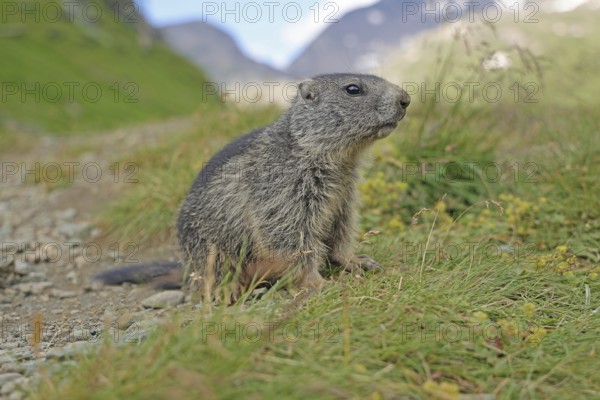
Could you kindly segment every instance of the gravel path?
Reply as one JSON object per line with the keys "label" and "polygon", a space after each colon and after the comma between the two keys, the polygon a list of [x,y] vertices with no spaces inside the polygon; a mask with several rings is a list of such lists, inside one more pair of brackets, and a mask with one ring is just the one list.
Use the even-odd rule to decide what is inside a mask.
{"label": "gravel path", "polygon": [[[173,291],[158,293],[147,287],[131,285],[104,287],[90,281],[92,275],[117,263],[122,263],[124,255],[115,251],[114,247],[99,240],[102,232],[91,223],[92,216],[117,194],[128,187],[126,183],[112,178],[109,161],[118,152],[125,154],[143,143],[152,143],[175,131],[192,128],[194,121],[190,118],[181,118],[163,123],[131,128],[85,138],[55,139],[43,138],[37,147],[23,155],[2,154],[0,185],[0,399],[18,400],[25,397],[23,390],[35,388],[42,369],[50,373],[72,362],[73,355],[94,350],[105,332],[119,344],[140,341],[153,325],[160,323],[170,307],[185,306],[187,300],[181,292]],[[54,176],[55,164],[62,165],[64,175],[66,162],[90,167],[88,175],[74,173],[69,186],[50,190],[46,185],[30,183],[38,175]],[[75,146],[83,144],[93,149],[73,159],[65,160],[63,153],[65,146]],[[174,253],[170,245],[151,254],[155,256],[171,257]],[[95,181],[94,172],[99,168],[108,178]],[[141,255],[138,261],[147,260]]]}

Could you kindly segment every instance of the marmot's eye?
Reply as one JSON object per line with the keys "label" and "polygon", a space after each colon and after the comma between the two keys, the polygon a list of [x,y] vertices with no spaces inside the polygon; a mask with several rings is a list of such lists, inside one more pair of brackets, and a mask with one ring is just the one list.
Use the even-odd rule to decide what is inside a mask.
{"label": "marmot's eye", "polygon": [[362,92],[361,88],[354,84],[353,84],[346,86],[346,92],[351,95],[358,95],[362,93]]}

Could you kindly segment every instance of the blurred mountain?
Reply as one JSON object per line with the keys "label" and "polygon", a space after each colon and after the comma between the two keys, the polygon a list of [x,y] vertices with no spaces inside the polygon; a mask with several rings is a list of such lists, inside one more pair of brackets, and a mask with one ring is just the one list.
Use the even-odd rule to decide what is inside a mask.
{"label": "blurred mountain", "polygon": [[[600,77],[598,73],[600,66],[600,24],[600,1],[596,0],[576,5],[570,4],[561,9],[549,3],[532,14],[521,14],[519,22],[515,23],[515,15],[507,12],[495,23],[489,24],[481,20],[475,23],[464,21],[453,26],[442,25],[417,37],[399,48],[381,69],[382,74],[393,81],[402,82],[416,101],[424,102],[435,97],[448,100],[448,104],[456,104],[455,94],[468,98],[470,103],[483,103],[488,107],[496,104],[513,105],[518,104],[521,116],[534,115],[542,109],[577,107],[579,113],[589,109],[596,113],[599,108]],[[497,98],[490,100],[483,87],[498,87]],[[457,92],[450,93],[445,90],[450,87],[460,88]],[[430,90],[436,86],[446,89],[437,89],[435,96]]]}
{"label": "blurred mountain", "polygon": [[287,80],[284,73],[268,66],[255,61],[244,55],[235,42],[229,35],[213,25],[199,21],[167,26],[159,29],[160,35],[173,49],[196,65],[204,69],[213,80],[221,82],[247,82],[271,80]]}
{"label": "blurred mountain", "polygon": [[[285,71],[293,77],[305,77],[317,74],[343,71],[356,72],[377,71],[390,53],[408,39],[417,34],[433,28],[444,22],[453,21],[458,17],[467,18],[469,12],[464,2],[446,1],[439,2],[407,0],[383,0],[372,6],[355,10],[341,17],[338,22],[333,23],[314,40]],[[493,0],[478,1],[474,12]]]}

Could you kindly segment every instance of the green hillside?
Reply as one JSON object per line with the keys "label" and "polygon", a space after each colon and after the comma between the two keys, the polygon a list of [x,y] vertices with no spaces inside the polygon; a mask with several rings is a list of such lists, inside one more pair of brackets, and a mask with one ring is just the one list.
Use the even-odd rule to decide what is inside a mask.
{"label": "green hillside", "polygon": [[[95,2],[90,5],[67,5],[46,0],[31,2],[13,2],[2,0],[0,6],[2,11],[0,29],[0,78],[2,85],[0,116],[0,143],[8,144],[9,137],[26,132],[64,134],[104,130],[124,125],[188,114],[196,109],[202,101],[201,91],[204,78],[196,68],[172,52],[156,38],[144,46],[139,43],[152,38],[139,34],[144,22],[126,4],[112,10],[103,3]],[[26,13],[17,7],[25,7]]]}
{"label": "green hillside", "polygon": [[[520,104],[519,112],[536,113],[544,108],[557,106],[562,109],[577,107],[593,111],[597,108],[600,83],[597,73],[600,63],[598,56],[599,45],[597,40],[600,30],[597,23],[599,11],[581,8],[559,14],[539,11],[529,18],[524,15],[515,16],[513,11],[505,11],[502,18],[495,23],[448,24],[438,31],[425,34],[418,41],[409,44],[394,56],[383,68],[386,75],[419,88],[419,97],[428,96],[423,89],[433,90],[435,81],[440,85],[438,96],[441,103],[456,104],[457,91],[470,103],[478,103],[487,106],[497,104],[509,105]],[[507,56],[509,65],[505,68],[483,67],[497,52]],[[496,97],[496,83],[502,88],[500,95]],[[432,56],[432,50],[437,50],[436,56]],[[473,96],[469,98],[471,88]]]}

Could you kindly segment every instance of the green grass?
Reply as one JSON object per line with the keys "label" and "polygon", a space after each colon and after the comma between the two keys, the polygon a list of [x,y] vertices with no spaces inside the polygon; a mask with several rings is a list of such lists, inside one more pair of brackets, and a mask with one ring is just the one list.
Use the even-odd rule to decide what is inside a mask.
{"label": "green grass", "polygon": [[[600,325],[593,310],[600,306],[598,214],[596,195],[600,187],[588,172],[600,165],[597,127],[582,123],[575,129],[541,127],[535,133],[536,146],[511,160],[535,162],[540,168],[536,183],[502,181],[489,191],[480,187],[480,197],[459,201],[462,188],[452,193],[456,203],[430,201],[443,197],[449,186],[407,181],[394,198],[386,192],[364,193],[365,197],[376,196],[363,211],[363,230],[380,229],[382,234],[367,239],[360,248],[385,264],[385,271],[360,278],[333,273],[335,283],[298,310],[285,291],[273,292],[255,304],[181,313],[141,345],[103,347],[100,354],[65,372],[64,380],[58,375],[40,389],[44,398],[132,398],[306,398],[390,398],[402,394],[410,398],[457,398],[457,393],[492,393],[502,398],[590,398],[599,395],[597,341]],[[140,162],[163,170],[119,201],[106,214],[117,222],[129,215],[126,223],[120,223],[125,235],[142,236],[168,230],[177,206],[199,165],[187,165],[204,160],[228,139],[188,132],[164,146],[180,150],[166,153],[163,147],[140,156]],[[365,173],[368,185],[372,181],[394,184],[392,164],[377,162],[388,146],[381,144],[373,167]],[[411,216],[423,207],[430,207],[416,218],[416,225],[410,226],[402,217],[398,226],[378,217],[401,212]],[[234,329],[238,322],[238,339],[205,333],[207,326]],[[231,127],[244,128],[247,115],[229,110]],[[207,153],[199,155],[187,148],[190,143],[204,144]],[[410,144],[410,133],[390,139],[392,143]],[[298,340],[285,335],[297,327],[303,332]],[[250,330],[259,325],[265,334],[256,339]],[[570,146],[558,149],[555,143],[568,137]],[[274,321],[280,324],[271,336],[265,333]],[[424,195],[414,198],[407,189],[412,186]],[[194,322],[181,329],[181,322],[190,319]],[[501,205],[483,202],[496,199]],[[592,295],[586,299],[586,286]],[[257,119],[269,119],[265,113]]]}
{"label": "green grass", "polygon": [[[600,360],[598,353],[600,290],[600,214],[597,197],[600,192],[600,139],[597,107],[581,107],[574,101],[542,103],[531,109],[509,101],[496,104],[434,103],[415,100],[399,130],[375,146],[373,164],[364,170],[361,253],[369,253],[386,267],[380,272],[359,276],[329,272],[332,284],[304,304],[286,290],[269,291],[262,299],[228,307],[214,306],[180,311],[141,344],[124,346],[103,345],[98,355],[88,357],[44,381],[36,398],[152,399],[157,398],[286,398],[457,399],[464,394],[486,394],[501,399],[599,398]],[[116,238],[148,241],[170,235],[178,205],[203,162],[236,135],[272,121],[278,110],[257,108],[251,112],[216,106],[202,114],[203,124],[196,130],[175,135],[157,147],[141,150],[129,158],[140,165],[140,183],[109,207],[100,219]],[[407,173],[407,168],[424,166],[430,171],[440,171],[455,163],[477,163],[478,167],[457,175]],[[431,77],[447,77],[471,67],[444,53],[439,65],[455,63],[442,70],[432,65]],[[502,170],[499,177],[487,175],[486,164]],[[557,72],[544,66],[545,77]]]}
{"label": "green grass", "polygon": [[[2,49],[2,61],[0,65],[0,76],[2,84],[2,106],[0,110],[0,143],[3,149],[35,140],[38,134],[49,133],[62,135],[86,132],[99,132],[126,125],[149,121],[157,121],[170,117],[189,114],[198,109],[202,102],[203,75],[191,64],[175,54],[159,41],[147,50],[140,45],[135,24],[115,21],[115,13],[105,7],[98,23],[86,22],[82,17],[82,8],[72,14],[78,17],[70,21],[68,12],[64,11],[65,18],[55,22],[49,10],[27,15],[23,23],[19,14],[3,13],[0,29],[0,45]],[[32,2],[13,2],[2,0],[0,6],[21,5],[44,11],[47,4],[61,4],[47,0]]]}
{"label": "green grass", "polygon": [[[472,262],[465,258],[457,261],[437,263],[420,282],[417,272],[418,263],[400,269],[398,265],[382,273],[359,279],[348,277],[311,300],[300,311],[288,305],[289,300],[278,293],[245,307],[219,308],[215,314],[193,312],[181,314],[142,344],[126,347],[104,346],[97,356],[84,360],[79,367],[65,372],[68,379],[61,381],[56,377],[42,388],[39,398],[133,398],[297,398],[394,398],[400,394],[410,398],[457,398],[456,393],[494,393],[500,398],[592,398],[598,394],[598,369],[597,340],[600,324],[586,302],[584,285],[589,284],[592,294],[591,303],[598,305],[600,284],[580,278],[569,278],[545,271],[516,270],[512,258]],[[389,248],[378,247],[375,252],[388,252]],[[192,319],[191,323],[181,329],[182,322]]]}

